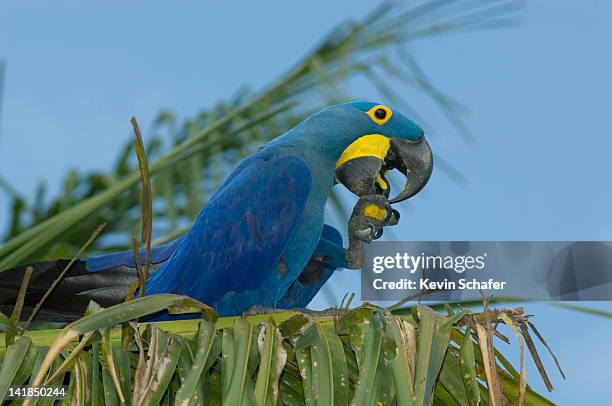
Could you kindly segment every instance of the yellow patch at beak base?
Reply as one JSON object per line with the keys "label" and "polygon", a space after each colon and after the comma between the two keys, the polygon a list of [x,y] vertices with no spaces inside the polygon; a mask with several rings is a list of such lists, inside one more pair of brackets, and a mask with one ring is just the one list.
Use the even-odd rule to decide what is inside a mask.
{"label": "yellow patch at beak base", "polygon": [[388,189],[388,185],[386,181],[379,175],[378,175],[376,179],[376,180],[378,184],[383,190],[387,190]]}
{"label": "yellow patch at beak base", "polygon": [[375,157],[384,161],[390,146],[390,139],[380,134],[369,134],[361,137],[348,146],[337,161],[336,164],[336,169],[340,167],[343,164],[355,158],[367,156]]}

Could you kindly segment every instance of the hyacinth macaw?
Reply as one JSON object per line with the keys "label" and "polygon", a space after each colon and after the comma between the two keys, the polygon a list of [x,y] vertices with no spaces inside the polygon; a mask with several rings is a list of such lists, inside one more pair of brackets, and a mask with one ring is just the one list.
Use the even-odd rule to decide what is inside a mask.
{"label": "hyacinth macaw", "polygon": [[[389,187],[385,177],[386,170],[398,169],[406,175],[406,183],[402,191],[388,203],[397,203],[417,193],[429,179],[432,169],[432,153],[419,126],[400,113],[378,103],[353,102],[329,107],[311,116],[240,162],[204,207],[188,232],[173,242],[152,249],[151,261],[155,268],[146,285],[146,294],[169,293],[188,295],[215,308],[220,315],[238,315],[255,305],[270,308],[305,307],[336,269],[350,267],[340,232],[324,222],[324,207],[334,185],[340,183],[365,200],[370,195],[389,196]],[[91,299],[105,306],[121,302],[135,276],[134,255],[130,252],[103,255],[79,261],[68,273],[46,304],[49,318],[61,318],[83,309]],[[61,268],[61,260],[37,264],[27,297],[35,304],[37,291],[41,294]],[[365,204],[363,214],[368,218],[381,220],[390,215],[390,206]],[[0,292],[18,289],[21,278],[10,272],[1,274]],[[379,236],[365,235],[366,242]]]}

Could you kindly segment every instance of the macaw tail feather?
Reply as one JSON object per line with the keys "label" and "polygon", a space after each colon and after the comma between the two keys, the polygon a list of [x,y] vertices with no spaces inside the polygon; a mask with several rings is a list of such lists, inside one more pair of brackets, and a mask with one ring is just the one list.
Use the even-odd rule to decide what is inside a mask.
{"label": "macaw tail feather", "polygon": [[[109,268],[99,272],[88,272],[86,260],[77,260],[71,266],[45,301],[36,316],[35,321],[70,321],[81,318],[89,302],[93,300],[104,307],[112,306],[124,300],[131,284],[137,278],[136,269],[124,266]],[[0,272],[0,309],[6,316],[12,313],[27,265],[34,269],[26,291],[24,304],[20,319],[27,319],[39,301],[70,262],[67,258],[26,265]]]}
{"label": "macaw tail feather", "polygon": [[[81,318],[89,302],[93,300],[103,307],[112,306],[123,301],[132,283],[137,277],[134,253],[133,250],[102,255],[74,262],[41,307],[35,319],[39,321],[71,321]],[[16,301],[26,268],[31,265],[33,273],[27,288],[24,305],[21,316],[22,320],[28,317],[36,305],[69,263],[69,259],[60,259],[21,266],[0,272],[0,311],[7,315],[11,313]],[[161,266],[172,254],[181,239],[177,239],[172,242],[151,248],[151,272]],[[141,259],[146,256],[142,249],[139,254]]]}

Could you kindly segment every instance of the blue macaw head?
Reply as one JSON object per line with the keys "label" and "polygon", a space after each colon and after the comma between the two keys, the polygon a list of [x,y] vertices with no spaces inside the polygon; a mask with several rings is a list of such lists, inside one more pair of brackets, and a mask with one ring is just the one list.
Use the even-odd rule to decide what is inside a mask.
{"label": "blue macaw head", "polygon": [[389,196],[389,187],[385,175],[389,170],[399,169],[407,178],[403,191],[389,201],[394,203],[406,200],[421,190],[430,178],[433,166],[432,152],[425,138],[423,129],[399,112],[381,104],[369,102],[352,102],[329,107],[312,117],[319,134],[326,138],[317,140],[326,144],[327,151],[337,157],[335,176],[337,181],[359,196],[378,194]]}
{"label": "blue macaw head", "polygon": [[423,129],[418,125],[398,111],[394,110],[387,106],[382,104],[371,102],[351,102],[330,107],[329,110],[334,110],[341,111],[350,116],[351,121],[367,133],[374,132],[389,138],[404,139],[413,141],[417,141],[423,137],[424,133]]}

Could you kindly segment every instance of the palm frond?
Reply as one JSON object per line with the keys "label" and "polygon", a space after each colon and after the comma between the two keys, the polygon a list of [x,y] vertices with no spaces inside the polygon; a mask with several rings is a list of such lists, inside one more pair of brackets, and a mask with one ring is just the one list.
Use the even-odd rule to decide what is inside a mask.
{"label": "palm frond", "polygon": [[[546,405],[554,404],[526,385],[524,367],[519,373],[492,345],[498,325],[506,325],[515,330],[520,343],[532,341],[525,327],[532,324],[521,309],[489,309],[487,305],[482,312],[463,311],[441,314],[426,306],[413,307],[410,316],[398,317],[376,306],[366,305],[354,309],[342,308],[330,315],[313,316],[297,312],[287,312],[218,319],[210,308],[186,297],[156,294],[104,309],[92,302],[85,317],[59,330],[25,332],[6,346],[0,339],[0,399],[5,396],[9,385],[58,384],[63,376],[68,383],[67,402],[102,404],[188,404],[319,405],[377,404],[396,405],[503,405],[507,404]],[[203,319],[138,324],[135,319],[167,308],[171,313],[202,312]]]}

